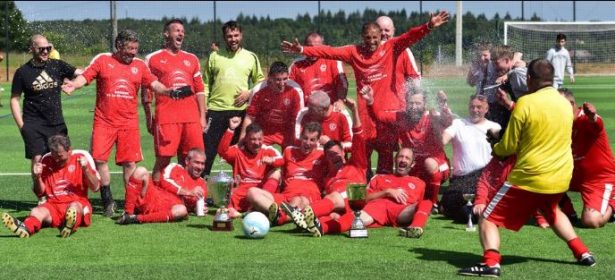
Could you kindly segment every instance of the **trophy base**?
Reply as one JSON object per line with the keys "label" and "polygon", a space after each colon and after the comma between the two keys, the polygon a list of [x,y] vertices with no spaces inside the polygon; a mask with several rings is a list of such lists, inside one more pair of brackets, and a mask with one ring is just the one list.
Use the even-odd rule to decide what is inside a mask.
{"label": "trophy base", "polygon": [[212,231],[233,231],[233,225],[232,221],[228,220],[230,221],[214,221],[212,227]]}
{"label": "trophy base", "polygon": [[466,227],[465,230],[467,232],[476,232],[476,227]]}
{"label": "trophy base", "polygon": [[352,238],[366,238],[368,237],[368,233],[367,229],[351,229],[349,232],[349,237]]}

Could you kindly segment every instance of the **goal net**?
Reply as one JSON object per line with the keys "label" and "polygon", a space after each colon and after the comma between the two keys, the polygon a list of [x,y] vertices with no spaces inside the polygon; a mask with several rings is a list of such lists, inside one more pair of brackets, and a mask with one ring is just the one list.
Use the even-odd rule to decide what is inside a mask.
{"label": "goal net", "polygon": [[504,23],[504,44],[510,45],[516,51],[522,51],[524,60],[528,61],[538,58],[544,58],[548,50],[555,45],[557,33],[562,33],[566,35],[566,48],[569,52],[576,72],[582,75],[615,75],[615,42],[615,22],[513,22]]}

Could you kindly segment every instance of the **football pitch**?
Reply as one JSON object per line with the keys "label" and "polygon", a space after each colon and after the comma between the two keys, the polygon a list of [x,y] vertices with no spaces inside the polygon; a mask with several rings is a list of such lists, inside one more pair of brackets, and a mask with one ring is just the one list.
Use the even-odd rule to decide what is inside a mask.
{"label": "football pitch", "polygon": [[[296,230],[293,224],[273,228],[263,240],[244,239],[240,219],[234,222],[234,232],[211,232],[212,214],[203,218],[193,216],[179,223],[118,226],[112,220],[101,216],[99,193],[90,194],[95,213],[91,227],[82,228],[68,239],[59,238],[59,230],[46,228],[29,239],[20,239],[0,226],[0,279],[182,279],[278,279],[282,278],[303,279],[402,279],[423,278],[428,279],[457,278],[456,269],[481,261],[482,252],[476,232],[465,232],[465,224],[456,224],[438,215],[432,216],[428,222],[423,237],[417,240],[399,237],[395,228],[370,229],[368,239],[352,240],[345,235],[333,235],[316,238]],[[553,232],[528,224],[519,233],[501,230],[503,278],[522,279],[606,279],[615,276],[614,223],[596,231],[576,227],[577,232],[597,258],[597,266],[589,268],[577,265],[565,243],[557,238]],[[10,114],[9,101],[10,84],[1,84],[4,89],[0,111],[0,211],[10,213],[19,218],[24,218],[37,203],[30,189],[29,162],[24,157],[23,142]],[[579,76],[576,84],[568,86],[575,92],[578,104],[587,101],[593,103],[605,121],[611,146],[615,146],[615,77],[585,77]],[[95,95],[93,85],[63,97],[64,114],[74,148],[87,150],[89,146]],[[467,101],[473,90],[460,78],[424,80],[431,90],[443,89],[449,93],[449,102],[454,112],[463,117],[467,116]],[[145,160],[140,164],[150,169],[153,165],[153,141],[141,121],[141,138]],[[123,203],[123,185],[119,184],[121,175],[112,175],[112,187],[116,201]],[[581,209],[579,195],[574,192],[571,196],[579,214]],[[356,96],[352,80],[349,95]],[[110,165],[112,171],[119,172],[120,168]],[[226,167],[215,165],[214,171]],[[450,158],[450,148],[446,148]]]}

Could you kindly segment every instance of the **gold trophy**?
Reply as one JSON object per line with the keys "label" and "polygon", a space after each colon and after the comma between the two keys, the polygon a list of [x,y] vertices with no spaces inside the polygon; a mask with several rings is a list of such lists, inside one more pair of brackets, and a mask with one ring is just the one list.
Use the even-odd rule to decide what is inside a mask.
{"label": "gold trophy", "polygon": [[355,183],[351,183],[347,185],[347,192],[349,203],[350,208],[354,211],[355,218],[349,231],[349,237],[354,238],[368,238],[368,232],[365,226],[360,218],[361,211],[366,204],[367,190],[366,184]]}
{"label": "gold trophy", "polygon": [[463,198],[467,201],[466,207],[469,209],[468,220],[467,225],[465,230],[469,232],[473,232],[476,231],[476,227],[474,225],[472,221],[473,211],[473,206],[472,202],[475,198],[475,194],[463,194]]}
{"label": "gold trophy", "polygon": [[208,183],[208,187],[212,192],[212,197],[215,204],[219,206],[219,208],[215,214],[212,229],[214,231],[233,231],[233,225],[232,220],[229,215],[229,211],[226,207],[230,199],[230,194],[233,183],[233,178],[221,170],[218,175],[211,177]]}

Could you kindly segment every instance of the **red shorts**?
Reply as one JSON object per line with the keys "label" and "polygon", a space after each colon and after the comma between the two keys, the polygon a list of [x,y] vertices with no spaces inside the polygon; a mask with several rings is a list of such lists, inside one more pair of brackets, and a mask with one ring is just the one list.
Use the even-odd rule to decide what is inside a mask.
{"label": "red shorts", "polygon": [[288,202],[292,199],[296,197],[301,196],[305,197],[312,203],[321,199],[321,193],[319,188],[317,184],[310,180],[289,180],[281,193],[274,193],[273,195],[276,203]]}
{"label": "red shorts", "polygon": [[229,205],[230,208],[233,208],[240,212],[245,212],[251,209],[251,205],[247,199],[247,194],[249,189],[253,187],[261,187],[261,184],[253,183],[242,183],[237,187],[232,189],[231,194]]}
{"label": "red shorts", "polygon": [[533,217],[537,210],[540,210],[549,224],[555,224],[555,219],[556,211],[559,202],[564,193],[552,194],[547,194],[535,193],[524,190],[516,186],[505,183],[491,199],[483,213],[483,217],[492,222],[498,226],[506,228],[510,230],[517,231],[527,222],[529,218]]}
{"label": "red shorts", "polygon": [[374,219],[374,223],[369,227],[390,226],[398,227],[397,219],[400,214],[403,210],[410,205],[399,204],[393,201],[384,198],[380,198],[368,202],[363,211],[368,214]]}
{"label": "red shorts", "polygon": [[[44,208],[48,210],[50,214],[52,221],[50,227],[56,228],[61,226],[65,223],[65,219],[66,211],[72,202],[64,203],[47,202],[39,206]],[[86,227],[91,224],[92,208],[90,202],[86,199],[81,199],[77,201],[81,204],[83,212],[82,219],[80,226]]]}
{"label": "red shorts", "polygon": [[140,133],[139,129],[121,129],[105,126],[95,125],[93,128],[91,143],[92,156],[95,160],[102,161],[107,161],[112,149],[113,145],[116,144],[116,151],[115,162],[119,165],[126,162],[138,162],[143,160],[140,139]]}
{"label": "red shorts", "polygon": [[[425,158],[421,157],[417,157],[415,160],[415,164],[410,173],[411,176],[419,177],[422,180],[427,184],[429,184],[431,176],[426,170],[425,165]],[[438,167],[438,171],[441,175],[441,181],[443,182],[449,179],[450,173],[450,169],[448,159],[445,158],[431,157],[433,159],[437,162]]]}
{"label": "red shorts", "polygon": [[580,185],[570,185],[570,191],[580,192],[581,194],[584,205],[584,208],[590,208],[600,212],[603,216],[607,210],[609,205],[615,205],[615,197],[613,191],[613,183],[606,183],[583,183]]}
{"label": "red shorts", "polygon": [[[146,214],[158,212],[162,211],[171,210],[174,205],[182,205],[183,203],[181,199],[176,195],[163,190],[152,192],[148,191],[148,194],[155,193],[155,195],[148,195],[143,199],[140,202],[137,208],[139,210],[139,214]],[[148,187],[158,188],[153,185]]]}
{"label": "red shorts", "polygon": [[516,162],[516,156],[509,156],[506,160],[502,161],[495,157],[492,158],[483,170],[477,183],[475,204],[486,204],[504,184]]}
{"label": "red shorts", "polygon": [[191,148],[196,148],[204,150],[203,135],[203,129],[199,123],[169,123],[167,124],[156,124],[155,128],[154,141],[155,152],[156,156],[172,157],[180,153],[185,156]]}

